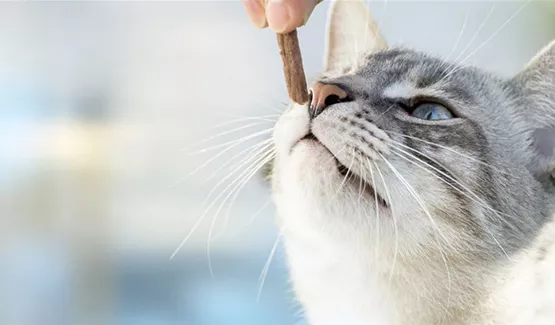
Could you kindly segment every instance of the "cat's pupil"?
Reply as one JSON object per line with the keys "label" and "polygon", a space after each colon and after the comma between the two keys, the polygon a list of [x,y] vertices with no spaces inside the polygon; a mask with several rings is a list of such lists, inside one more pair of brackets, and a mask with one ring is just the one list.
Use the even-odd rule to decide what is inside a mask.
{"label": "cat's pupil", "polygon": [[418,106],[413,110],[411,115],[418,118],[425,120],[443,120],[452,119],[454,116],[448,109],[443,106],[439,104],[433,103],[425,103]]}

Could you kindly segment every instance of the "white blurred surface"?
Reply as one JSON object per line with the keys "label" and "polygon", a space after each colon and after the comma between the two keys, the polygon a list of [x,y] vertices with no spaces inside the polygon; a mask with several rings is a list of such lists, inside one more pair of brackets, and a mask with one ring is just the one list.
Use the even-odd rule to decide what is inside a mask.
{"label": "white blurred surface", "polygon": [[[115,288],[114,269],[121,256],[157,256],[157,261],[165,261],[193,227],[207,206],[201,203],[224,173],[208,182],[205,178],[244,147],[230,151],[191,177],[184,177],[211,157],[211,153],[191,156],[195,143],[232,127],[213,129],[217,124],[241,117],[277,114],[287,100],[274,33],[252,29],[238,1],[192,1],[188,2],[78,2],[0,3],[0,222],[2,237],[13,257],[28,252],[33,262],[24,265],[47,265],[40,260],[52,254],[52,260],[69,266],[79,280],[73,295],[86,302],[95,297],[89,288],[98,288],[104,303],[95,308],[73,307],[77,314],[88,308],[91,315],[111,309],[113,302],[105,296]],[[478,49],[468,62],[508,76],[516,72],[545,44],[555,36],[553,5],[549,2],[496,1],[391,1],[371,2],[370,6],[389,43],[460,59]],[[234,257],[252,257],[258,262],[243,266],[253,285],[276,238],[271,204],[246,228],[252,216],[269,200],[268,188],[259,177],[247,184],[230,211],[227,232],[211,245],[216,274],[226,271]],[[310,80],[319,73],[322,60],[327,2],[318,7],[307,25],[299,30],[306,73]],[[208,234],[213,216],[221,201],[217,201],[183,249],[176,263],[187,262],[190,256],[206,256]],[[203,146],[226,142],[273,125],[267,123],[216,139]],[[198,300],[208,310],[218,310],[207,302],[220,296],[214,293]],[[222,229],[227,209],[226,205],[214,225],[217,233]],[[55,282],[66,273],[57,271],[49,278]],[[203,264],[201,276],[211,277]],[[230,285],[236,292],[241,285]],[[285,277],[283,268],[275,270]]]}

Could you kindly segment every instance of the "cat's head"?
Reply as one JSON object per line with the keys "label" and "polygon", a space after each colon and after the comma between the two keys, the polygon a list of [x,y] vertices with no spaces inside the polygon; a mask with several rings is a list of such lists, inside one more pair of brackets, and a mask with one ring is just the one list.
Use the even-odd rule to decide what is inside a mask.
{"label": "cat's head", "polygon": [[291,105],[277,123],[274,138],[277,151],[272,178],[274,194],[283,230],[313,239],[334,239],[340,243],[357,243],[357,248],[376,243],[385,252],[390,248],[408,255],[442,247],[494,259],[517,251],[528,244],[551,216],[555,185],[552,171],[555,167],[555,44],[549,45],[518,75],[510,79],[504,79],[479,69],[449,62],[407,49],[388,48],[365,5],[360,1],[335,1],[330,8],[327,49],[323,76],[312,87],[312,105]]}

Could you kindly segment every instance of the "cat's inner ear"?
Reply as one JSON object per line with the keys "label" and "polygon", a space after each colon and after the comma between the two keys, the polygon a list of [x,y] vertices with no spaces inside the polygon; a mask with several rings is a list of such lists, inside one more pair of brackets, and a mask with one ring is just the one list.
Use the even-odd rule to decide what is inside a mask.
{"label": "cat's inner ear", "polygon": [[518,74],[514,79],[515,84],[522,90],[524,102],[520,105],[523,118],[526,122],[526,130],[531,140],[532,149],[531,154],[530,167],[535,174],[540,175],[548,174],[553,176],[555,169],[555,41],[553,41],[539,52],[530,62],[523,71]]}
{"label": "cat's inner ear", "polygon": [[387,44],[380,35],[376,22],[365,4],[362,0],[334,0],[331,4],[328,14],[326,52],[324,60],[324,71],[327,73],[344,73],[357,66],[362,55],[366,53],[387,49]]}

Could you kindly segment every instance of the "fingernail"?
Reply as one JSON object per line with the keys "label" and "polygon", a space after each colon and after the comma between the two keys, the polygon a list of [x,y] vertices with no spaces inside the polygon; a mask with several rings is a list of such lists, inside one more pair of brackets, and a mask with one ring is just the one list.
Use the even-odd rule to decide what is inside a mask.
{"label": "fingernail", "polygon": [[244,5],[247,12],[250,20],[253,25],[257,28],[263,28],[267,26],[267,23],[264,9],[258,1],[254,0],[241,0]]}
{"label": "fingernail", "polygon": [[266,10],[267,20],[268,18],[268,23],[271,29],[275,32],[280,33],[286,30],[289,24],[290,20],[290,15],[287,6],[283,2],[283,0],[269,0]]}

